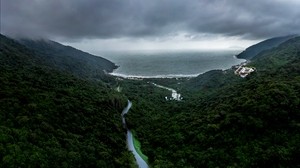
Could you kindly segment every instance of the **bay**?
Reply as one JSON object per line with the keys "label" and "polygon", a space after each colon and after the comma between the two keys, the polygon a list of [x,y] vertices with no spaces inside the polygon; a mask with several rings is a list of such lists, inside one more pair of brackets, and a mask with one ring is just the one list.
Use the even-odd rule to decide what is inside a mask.
{"label": "bay", "polygon": [[184,77],[194,77],[207,71],[215,69],[227,69],[234,65],[240,64],[240,63],[246,61],[242,59],[237,59],[234,55],[238,54],[241,51],[197,51],[193,50],[185,51],[160,51],[148,50],[146,51],[108,51],[100,53],[101,56],[110,60],[120,66],[120,67],[110,74],[117,76],[128,77],[151,78],[161,78]]}

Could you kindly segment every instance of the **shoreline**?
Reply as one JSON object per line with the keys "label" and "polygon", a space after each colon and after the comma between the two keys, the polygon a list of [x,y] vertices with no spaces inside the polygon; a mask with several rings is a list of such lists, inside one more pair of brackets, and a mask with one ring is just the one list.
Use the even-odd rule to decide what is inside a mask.
{"label": "shoreline", "polygon": [[233,67],[242,64],[249,62],[247,61],[249,60],[245,59],[237,58],[237,55],[233,55],[234,58],[242,61],[241,63],[232,65],[230,68],[218,69],[211,69],[204,72],[192,74],[173,74],[155,75],[148,76],[146,75],[129,75],[115,72],[119,67],[120,69],[120,65],[115,64],[115,69],[113,69],[113,71],[106,73],[109,75],[114,77],[118,77],[126,79],[134,79],[138,80],[149,79],[180,79],[178,78],[184,79],[188,79],[198,77],[198,76],[208,72],[211,71],[216,70],[220,70],[225,71],[232,68]]}
{"label": "shoreline", "polygon": [[128,75],[117,73],[111,72],[113,73],[107,73],[110,75],[115,77],[119,77],[127,79],[168,79],[185,78],[194,78],[204,73],[193,74],[189,75],[179,74],[160,75],[149,76],[137,75]]}

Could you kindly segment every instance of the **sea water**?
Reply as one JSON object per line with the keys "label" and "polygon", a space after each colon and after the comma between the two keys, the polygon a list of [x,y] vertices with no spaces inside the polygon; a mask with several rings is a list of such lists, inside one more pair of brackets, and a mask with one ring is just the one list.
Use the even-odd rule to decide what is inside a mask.
{"label": "sea water", "polygon": [[207,71],[215,69],[227,69],[234,65],[240,64],[240,63],[246,61],[242,59],[237,59],[234,55],[238,54],[241,51],[175,51],[152,51],[148,50],[146,51],[108,51],[100,53],[101,57],[103,57],[119,65],[119,68],[114,71],[111,75],[126,77],[154,78],[161,78],[184,77],[194,77]]}

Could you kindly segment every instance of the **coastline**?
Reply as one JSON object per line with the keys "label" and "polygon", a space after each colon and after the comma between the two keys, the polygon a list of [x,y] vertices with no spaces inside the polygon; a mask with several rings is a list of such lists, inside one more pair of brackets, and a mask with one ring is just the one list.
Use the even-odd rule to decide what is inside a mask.
{"label": "coastline", "polygon": [[186,52],[175,52],[170,53],[166,52],[160,53],[151,53],[143,52],[139,53],[133,52],[116,53],[112,53],[100,54],[105,58],[110,60],[115,63],[115,67],[113,71],[108,73],[109,75],[117,77],[128,78],[148,79],[169,78],[193,78],[205,73],[211,70],[225,70],[230,68],[234,65],[240,64],[240,63],[246,61],[243,59],[236,59],[237,52],[220,51],[212,52],[206,52],[198,51],[196,52],[188,51]]}
{"label": "coastline", "polygon": [[181,74],[175,74],[159,75],[150,76],[136,75],[128,75],[119,73],[111,72],[112,73],[107,73],[110,75],[115,77],[119,77],[127,79],[162,79],[160,78],[165,79],[182,78],[193,78],[198,76],[204,73],[193,74],[189,75]]}
{"label": "coastline", "polygon": [[236,55],[233,55],[232,57],[238,60],[240,60],[240,63],[234,64],[231,67],[223,68],[210,69],[199,73],[185,74],[178,74],[180,73],[174,74],[169,74],[151,75],[133,75],[116,72],[116,70],[121,66],[116,64],[115,63],[116,67],[113,71],[108,73],[110,75],[116,77],[118,77],[126,79],[133,79],[137,80],[148,79],[169,79],[184,78],[188,78],[186,79],[193,78],[198,77],[198,76],[210,71],[215,70],[220,70],[224,71],[229,69],[233,67],[234,66],[242,64],[248,61],[245,59],[241,59],[236,57]]}

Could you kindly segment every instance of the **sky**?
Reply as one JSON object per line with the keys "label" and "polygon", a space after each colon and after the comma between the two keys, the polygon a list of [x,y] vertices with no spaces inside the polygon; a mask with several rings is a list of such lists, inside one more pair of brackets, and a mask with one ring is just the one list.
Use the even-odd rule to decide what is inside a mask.
{"label": "sky", "polygon": [[300,34],[300,0],[1,0],[1,34],[19,38],[43,38],[50,39],[88,51],[95,53],[102,50],[120,50],[183,49],[216,50],[219,49],[243,49],[257,42],[268,38],[293,34]]}

